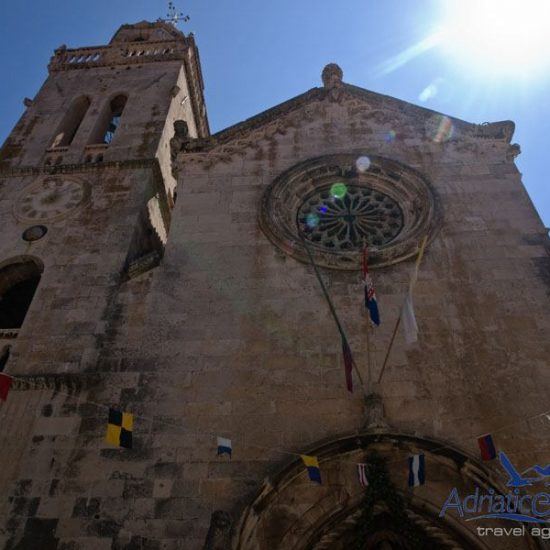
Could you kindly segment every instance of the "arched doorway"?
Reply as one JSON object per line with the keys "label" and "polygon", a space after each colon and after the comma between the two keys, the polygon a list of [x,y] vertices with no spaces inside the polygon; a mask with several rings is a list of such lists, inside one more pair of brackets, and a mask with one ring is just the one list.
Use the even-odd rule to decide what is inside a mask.
{"label": "arched doorway", "polygon": [[0,267],[0,330],[11,329],[19,329],[22,325],[39,283],[43,269],[43,266],[35,259],[28,257],[20,257],[4,262]]}
{"label": "arched doorway", "polygon": [[[245,508],[234,531],[232,548],[240,550],[338,550],[443,549],[508,549],[536,549],[539,543],[529,536],[498,539],[478,537],[475,522],[465,522],[452,513],[442,518],[438,514],[454,486],[463,494],[469,494],[476,486],[485,490],[504,491],[504,485],[497,473],[467,454],[442,442],[396,433],[379,432],[361,434],[332,441],[306,452],[319,458],[323,485],[311,484],[300,460],[295,460],[271,480],[265,483],[259,495]],[[408,488],[408,456],[420,453],[425,454],[427,475],[425,484],[412,490]],[[357,464],[367,462],[372,476],[368,490],[360,485],[357,473]],[[510,527],[519,525],[495,519],[490,525]],[[377,463],[381,469],[372,468]]]}

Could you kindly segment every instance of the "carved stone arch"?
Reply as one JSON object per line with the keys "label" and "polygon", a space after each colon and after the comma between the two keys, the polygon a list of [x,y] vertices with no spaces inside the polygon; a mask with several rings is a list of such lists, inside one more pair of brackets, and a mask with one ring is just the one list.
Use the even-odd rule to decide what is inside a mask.
{"label": "carved stone arch", "polygon": [[17,256],[0,262],[0,329],[19,329],[23,322],[41,278],[45,266],[39,259],[32,256]]}
{"label": "carved stone arch", "polygon": [[116,129],[109,129],[114,116],[122,117],[130,96],[129,92],[120,90],[110,94],[102,103],[99,110],[99,113],[89,140],[89,144],[98,144],[107,143],[105,140],[106,133],[110,131],[113,135]]}
{"label": "carved stone arch", "polygon": [[72,100],[57,128],[55,132],[51,147],[67,147],[72,143],[91,105],[91,98],[87,95],[80,95]]}
{"label": "carved stone arch", "polygon": [[[309,481],[301,460],[294,460],[271,479],[266,481],[256,498],[244,510],[234,530],[232,548],[238,550],[349,550],[352,541],[358,542],[357,528],[364,505],[365,489],[358,483],[356,463],[369,462],[374,454],[383,461],[393,490],[403,504],[407,520],[423,536],[424,547],[448,549],[469,548],[484,550],[491,548],[530,549],[539,548],[539,543],[529,536],[496,540],[477,536],[476,523],[465,521],[452,512],[439,517],[440,510],[454,487],[464,496],[473,492],[476,486],[482,491],[506,492],[498,471],[489,468],[466,453],[443,442],[404,434],[387,432],[367,432],[338,439],[308,450],[306,454],[318,456],[323,484],[319,485]],[[392,510],[388,500],[381,497],[372,507],[375,529],[361,540],[361,548],[411,548],[409,541],[392,520]],[[425,455],[427,476],[425,484],[412,490],[408,488],[408,456],[420,453]],[[491,520],[491,526],[510,527],[510,523],[499,520]]]}

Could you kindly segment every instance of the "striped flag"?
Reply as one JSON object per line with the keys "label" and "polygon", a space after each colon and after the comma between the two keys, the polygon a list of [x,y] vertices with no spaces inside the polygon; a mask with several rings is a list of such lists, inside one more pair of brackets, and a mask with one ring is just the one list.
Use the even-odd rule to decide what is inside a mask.
{"label": "striped flag", "polygon": [[347,388],[349,392],[353,392],[353,384],[352,375],[353,363],[353,359],[349,345],[345,337],[342,334],[342,347],[344,363],[346,383]]}
{"label": "striped flag", "polygon": [[232,444],[231,440],[226,438],[220,437],[218,435],[217,440],[217,454],[218,456],[224,454],[229,454],[230,459],[232,455]]}
{"label": "striped flag", "polygon": [[496,456],[496,451],[492,437],[489,433],[478,438],[478,444],[480,449],[481,455],[483,461],[488,461],[493,460]]}
{"label": "striped flag", "polygon": [[427,241],[427,237],[425,237],[421,243],[413,272],[409,283],[409,287],[402,308],[401,315],[401,319],[407,344],[411,344],[417,341],[418,337],[418,327],[414,311],[413,300],[413,289],[416,283],[418,276],[419,268]]}
{"label": "striped flag", "polygon": [[409,464],[409,476],[408,483],[409,487],[416,487],[425,484],[425,455],[423,454],[416,455],[410,456],[408,460]]}
{"label": "striped flag", "polygon": [[312,481],[317,483],[322,484],[321,476],[320,471],[319,465],[317,457],[313,456],[304,455],[300,455],[303,462],[307,469],[309,478]]}
{"label": "striped flag", "polygon": [[367,471],[367,464],[363,463],[358,463],[357,466],[358,472],[359,482],[361,486],[366,487],[370,484],[368,484]]}
{"label": "striped flag", "polygon": [[366,245],[363,250],[363,258],[362,265],[364,282],[365,300],[365,306],[369,313],[372,323],[378,327],[380,324],[380,318],[376,296],[373,284],[368,269],[368,265],[367,261],[368,257],[368,250]]}

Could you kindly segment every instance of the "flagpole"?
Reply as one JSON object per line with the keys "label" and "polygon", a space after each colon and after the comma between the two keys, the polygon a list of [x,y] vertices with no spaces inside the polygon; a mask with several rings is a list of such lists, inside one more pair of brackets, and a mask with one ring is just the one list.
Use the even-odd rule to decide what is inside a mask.
{"label": "flagpole", "polygon": [[[410,280],[407,295],[411,293],[417,279],[419,269],[424,253],[425,247],[427,243],[428,236],[426,235],[421,242],[413,273]],[[394,329],[386,354],[378,379],[378,384],[380,384],[391,352],[397,331],[401,321],[403,308],[401,307]]]}
{"label": "flagpole", "polygon": [[371,328],[370,326],[370,322],[367,318],[366,342],[367,340],[367,387],[370,388],[371,386],[371,373],[370,362],[371,364],[370,358],[371,354],[370,341],[370,332]]}
{"label": "flagpole", "polygon": [[[321,276],[310,249],[301,233],[300,229],[297,230],[302,243],[308,255],[311,264],[313,268],[325,298],[329,306],[329,308],[336,324],[339,332],[343,340],[347,342],[347,338],[340,322],[333,304]],[[364,382],[355,361],[352,358],[352,364],[364,390]]]}
{"label": "flagpole", "polygon": [[378,379],[378,384],[380,384],[384,373],[393,344],[399,326],[401,321],[401,313],[400,313],[395,325],[390,342],[388,347],[382,367]]}
{"label": "flagpole", "polygon": [[[367,349],[367,388],[371,388],[371,350],[370,337],[371,323],[367,315],[367,327],[366,331]],[[367,267],[367,256],[368,246],[366,238],[363,239],[362,262],[363,278],[366,279]],[[365,301],[367,298],[365,295]]]}

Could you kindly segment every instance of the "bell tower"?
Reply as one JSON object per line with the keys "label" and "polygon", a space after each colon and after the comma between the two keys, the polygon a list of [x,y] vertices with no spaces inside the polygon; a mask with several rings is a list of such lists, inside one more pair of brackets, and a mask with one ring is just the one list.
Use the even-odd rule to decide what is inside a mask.
{"label": "bell tower", "polygon": [[[138,304],[130,317],[136,322],[149,284],[163,254],[176,197],[170,143],[176,128],[184,128],[188,138],[207,138],[209,134],[198,50],[193,35],[185,35],[168,22],[144,22],[120,27],[108,45],[71,48],[64,45],[55,50],[48,67],[49,75],[34,99],[24,99],[26,109],[0,151],[0,370],[13,378],[9,402],[2,403],[2,419],[13,418],[15,423],[0,434],[1,463],[0,482],[0,518],[17,513],[12,504],[22,479],[33,479],[30,497],[38,508],[0,529],[0,546],[20,541],[21,547],[51,548],[57,539],[54,533],[60,515],[49,504],[60,497],[56,479],[63,475],[67,462],[59,437],[71,435],[75,449],[89,440],[86,427],[75,424],[66,415],[69,407],[76,407],[83,394],[93,401],[94,387],[107,384],[106,376],[121,376],[122,354],[116,348],[117,335],[125,334],[122,320],[127,303]],[[37,453],[48,457],[49,471],[36,471],[37,461],[24,459]]]}

